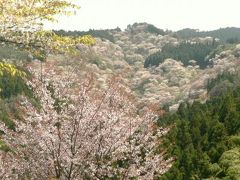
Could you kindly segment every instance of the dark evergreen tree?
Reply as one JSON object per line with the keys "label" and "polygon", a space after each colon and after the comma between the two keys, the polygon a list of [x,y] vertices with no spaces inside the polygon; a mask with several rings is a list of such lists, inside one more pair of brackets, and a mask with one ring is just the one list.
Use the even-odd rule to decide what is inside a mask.
{"label": "dark evergreen tree", "polygon": [[[178,179],[201,179],[214,177],[222,179],[231,177],[236,179],[237,166],[231,167],[231,163],[227,165],[223,163],[230,160],[223,160],[228,153],[237,151],[236,147],[239,147],[240,119],[240,88],[230,89],[228,92],[220,93],[219,96],[213,97],[204,104],[195,102],[191,105],[184,103],[180,104],[178,111],[175,113],[171,113],[159,119],[167,125],[169,125],[168,120],[172,128],[164,141],[163,145],[168,152],[168,156],[172,156],[176,158],[176,161],[168,172],[158,179],[167,179],[171,180]],[[230,168],[235,168],[232,175],[225,167]],[[232,82],[236,82],[236,77],[229,78]],[[172,119],[173,115],[176,120],[174,124]],[[217,81],[213,82],[218,85]],[[159,122],[160,126],[164,125]],[[218,83],[222,83],[220,79]]]}

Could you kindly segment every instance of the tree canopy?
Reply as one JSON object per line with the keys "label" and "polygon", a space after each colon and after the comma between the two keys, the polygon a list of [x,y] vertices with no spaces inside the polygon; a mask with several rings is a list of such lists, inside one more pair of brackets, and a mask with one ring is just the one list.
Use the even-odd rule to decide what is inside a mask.
{"label": "tree canopy", "polygon": [[55,51],[62,52],[70,52],[74,49],[76,44],[81,42],[88,45],[94,44],[94,39],[89,36],[73,38],[57,36],[54,32],[50,31],[45,31],[43,27],[44,23],[48,21],[56,21],[56,15],[72,15],[75,9],[80,8],[71,0],[20,0],[0,0],[0,24],[1,22],[0,31],[0,41],[6,44],[11,44],[15,45],[19,48],[23,48],[29,51],[34,54],[38,55],[38,58],[45,58],[44,54]]}
{"label": "tree canopy", "polygon": [[[170,155],[174,156],[176,160],[169,172],[168,172],[159,179],[207,179],[205,178],[236,179],[239,177],[240,167],[239,159],[240,145],[239,141],[240,123],[239,119],[240,115],[239,107],[240,101],[239,86],[238,86],[219,93],[204,104],[195,102],[191,105],[185,103],[181,104],[177,112],[172,114],[169,114],[159,120],[159,123],[170,122],[174,122],[174,126],[171,130],[164,142],[164,146],[168,151]],[[228,74],[218,75],[218,78],[209,83],[209,91],[223,81],[228,80],[232,81],[237,78]]]}
{"label": "tree canopy", "polygon": [[185,39],[190,39],[196,37],[204,37],[208,36],[220,39],[221,42],[235,43],[239,42],[240,36],[240,29],[235,27],[228,27],[226,28],[221,28],[216,30],[208,31],[200,31],[196,29],[192,29],[188,28],[180,30],[175,33],[177,37]]}

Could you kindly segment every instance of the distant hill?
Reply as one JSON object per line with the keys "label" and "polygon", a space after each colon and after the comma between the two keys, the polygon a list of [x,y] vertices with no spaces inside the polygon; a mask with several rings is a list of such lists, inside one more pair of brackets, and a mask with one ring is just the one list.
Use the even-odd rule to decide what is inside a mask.
{"label": "distant hill", "polygon": [[[76,36],[91,35],[94,37],[99,38],[103,40],[108,40],[114,43],[114,37],[112,33],[121,32],[121,29],[118,27],[114,29],[101,29],[97,30],[93,29],[89,29],[88,31],[72,31],[58,30],[54,30],[55,33],[59,35],[66,36]],[[162,29],[160,29],[155,26],[151,24],[145,23],[135,23],[132,25],[128,25],[126,31],[130,32],[132,34],[142,32],[149,33],[157,35],[166,35],[166,32]]]}
{"label": "distant hill", "polygon": [[[132,33],[138,33],[142,31],[143,32],[150,33],[158,35],[167,35],[167,34],[171,35],[180,39],[190,39],[198,37],[205,37],[209,36],[211,37],[220,39],[221,42],[235,43],[240,42],[240,28],[234,27],[221,28],[216,30],[208,31],[200,31],[197,29],[186,28],[175,32],[171,31],[165,31],[151,24],[145,23],[135,23],[132,25],[128,25],[128,26],[126,30]],[[59,35],[68,36],[81,36],[89,34],[95,37],[101,38],[102,40],[106,39],[112,42],[114,42],[114,37],[111,32],[119,32],[122,30],[118,27],[114,29],[100,29],[98,30],[94,29],[90,29],[87,31],[75,31],[55,30],[53,31]]]}
{"label": "distant hill", "polygon": [[190,39],[196,37],[203,37],[210,36],[215,38],[219,38],[221,42],[230,42],[234,43],[240,41],[240,28],[232,27],[229,27],[225,28],[221,28],[216,30],[210,31],[201,31],[194,29],[187,28],[182,30],[177,31],[176,33],[177,37],[186,39]]}
{"label": "distant hill", "polygon": [[121,31],[120,27],[115,29],[98,30],[91,29],[88,31],[71,31],[59,30],[55,30],[54,32],[59,35],[66,36],[75,36],[92,35],[94,37],[95,37],[99,38],[103,40],[106,39],[112,42],[114,42],[114,38],[112,34],[110,32],[114,30],[117,31]]}
{"label": "distant hill", "polygon": [[[77,45],[81,58],[89,69],[94,72],[99,79],[99,83],[103,88],[109,74],[119,73],[124,74],[124,83],[133,93],[142,104],[152,103],[156,103],[162,106],[166,104],[172,109],[175,110],[182,101],[197,99],[201,101],[205,101],[207,91],[206,86],[207,80],[215,77],[219,72],[228,71],[238,71],[238,57],[240,57],[240,45],[237,49],[235,44],[230,44],[222,42],[219,43],[216,38],[204,37],[211,36],[210,31],[205,34],[193,29],[183,30],[178,32],[183,32],[182,36],[189,31],[189,34],[185,34],[184,38],[180,38],[175,32],[167,30],[163,30],[153,25],[146,23],[135,23],[127,26],[123,31],[119,28],[102,30],[76,31],[67,31],[61,30],[56,32],[61,35],[82,36],[80,35],[90,34],[96,38],[97,42],[94,46],[87,48],[83,45]],[[215,34],[223,31],[228,33],[229,37],[234,37],[234,33],[231,33],[228,28],[218,30],[214,30]]]}

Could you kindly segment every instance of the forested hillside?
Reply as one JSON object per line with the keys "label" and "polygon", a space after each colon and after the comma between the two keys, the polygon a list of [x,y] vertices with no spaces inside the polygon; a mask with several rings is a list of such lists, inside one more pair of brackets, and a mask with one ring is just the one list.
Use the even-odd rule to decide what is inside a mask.
{"label": "forested hillside", "polygon": [[[213,178],[228,179],[238,179],[240,175],[240,140],[240,108],[240,100],[239,75],[221,74],[214,80],[209,83],[209,92],[218,90],[218,94],[213,94],[210,99],[204,105],[197,102],[192,104],[182,103],[176,113],[170,113],[159,119],[159,123],[172,124],[173,127],[165,139],[164,146],[168,151],[169,155],[175,157],[176,161],[170,171],[159,179],[190,179],[194,178],[199,179]],[[224,87],[223,87],[223,83],[229,85]],[[220,86],[224,88],[219,89]]]}
{"label": "forested hillside", "polygon": [[114,42],[114,38],[112,34],[109,32],[114,31],[121,31],[121,29],[117,28],[116,29],[110,30],[97,30],[91,29],[88,31],[71,31],[57,30],[59,31],[55,30],[54,32],[59,35],[64,36],[70,36],[77,37],[87,35],[92,35],[94,37],[101,38],[102,40],[106,39],[104,40],[110,40],[108,41]]}
{"label": "forested hillside", "polygon": [[204,37],[208,36],[220,39],[220,41],[225,42],[230,42],[235,43],[239,42],[240,38],[240,28],[230,27],[226,27],[228,28],[221,28],[216,30],[210,31],[200,31],[195,29],[191,29],[189,28],[177,31],[176,34],[178,37],[186,39],[197,37]]}
{"label": "forested hillside", "polygon": [[45,30],[44,23],[57,21],[58,16],[74,14],[79,7],[70,0],[27,0],[23,1],[11,0],[0,0],[1,13],[0,20],[0,174],[0,180],[106,180],[116,180],[131,179],[147,180],[164,179],[168,180],[209,179],[240,179],[240,45],[238,40],[240,36],[240,28],[227,28],[206,32],[189,29],[178,31],[164,30],[146,22],[130,24],[123,31],[121,28],[83,31]]}

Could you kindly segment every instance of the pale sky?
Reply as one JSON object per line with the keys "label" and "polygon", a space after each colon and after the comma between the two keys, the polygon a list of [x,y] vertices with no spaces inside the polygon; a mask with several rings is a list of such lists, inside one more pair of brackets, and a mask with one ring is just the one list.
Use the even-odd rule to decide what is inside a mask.
{"label": "pale sky", "polygon": [[117,26],[124,30],[128,24],[132,24],[136,22],[146,22],[154,25],[161,29],[178,30],[185,28],[190,28],[204,30],[210,30],[217,29],[221,27],[240,27],[240,0],[76,0],[77,4],[82,7],[77,12],[75,16],[65,17],[61,17],[58,24],[47,25],[47,28],[52,29],[79,30],[99,29],[116,28]]}

